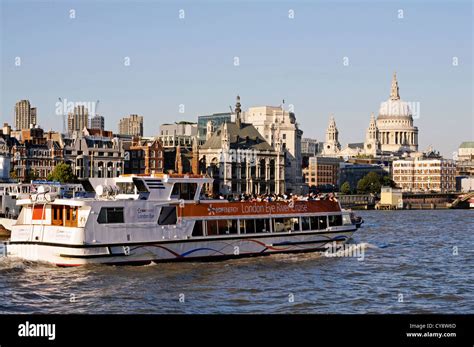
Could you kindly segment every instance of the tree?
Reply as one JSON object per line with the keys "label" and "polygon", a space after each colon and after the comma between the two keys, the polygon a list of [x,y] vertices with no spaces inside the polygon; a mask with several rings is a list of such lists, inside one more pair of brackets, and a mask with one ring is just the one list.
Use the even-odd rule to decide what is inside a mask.
{"label": "tree", "polygon": [[394,188],[396,187],[396,183],[388,176],[383,176],[382,179],[382,186],[388,186],[392,188]]}
{"label": "tree", "polygon": [[351,187],[349,182],[347,181],[342,184],[340,189],[341,193],[346,194],[350,194],[351,190]]}
{"label": "tree", "polygon": [[371,194],[376,194],[380,193],[383,178],[380,176],[375,172],[369,172],[368,174],[358,181],[357,188],[358,193],[364,194],[373,193]]}
{"label": "tree", "polygon": [[39,176],[38,173],[34,170],[28,170],[26,173],[25,178],[25,182],[36,180],[40,177]]}
{"label": "tree", "polygon": [[61,183],[72,183],[76,181],[77,181],[77,178],[74,174],[72,170],[71,166],[65,163],[59,163],[54,169],[46,178],[50,181],[58,181]]}

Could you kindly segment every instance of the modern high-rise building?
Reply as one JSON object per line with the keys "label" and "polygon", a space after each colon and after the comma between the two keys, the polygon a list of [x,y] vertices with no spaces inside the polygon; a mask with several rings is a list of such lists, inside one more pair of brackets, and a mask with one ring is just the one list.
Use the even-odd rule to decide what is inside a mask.
{"label": "modern high-rise building", "polygon": [[104,130],[105,128],[105,122],[104,117],[96,114],[95,116],[91,118],[90,123],[90,127],[91,129]]}
{"label": "modern high-rise building", "polygon": [[28,129],[35,126],[37,123],[37,109],[31,107],[29,100],[21,100],[16,103],[15,108],[15,124],[16,130]]}
{"label": "modern high-rise building", "polygon": [[122,118],[119,122],[119,134],[125,135],[138,136],[143,136],[143,116],[140,116],[135,114],[131,114],[130,116]]}
{"label": "modern high-rise building", "polygon": [[231,122],[231,113],[213,113],[215,114],[198,116],[198,140],[203,144],[207,139],[207,130],[208,122],[211,121],[214,129],[219,129],[222,124],[226,122]]}
{"label": "modern high-rise building", "polygon": [[71,134],[75,132],[81,132],[84,128],[88,128],[89,126],[89,118],[88,109],[83,105],[79,105],[74,107],[74,112],[68,114],[68,133]]}

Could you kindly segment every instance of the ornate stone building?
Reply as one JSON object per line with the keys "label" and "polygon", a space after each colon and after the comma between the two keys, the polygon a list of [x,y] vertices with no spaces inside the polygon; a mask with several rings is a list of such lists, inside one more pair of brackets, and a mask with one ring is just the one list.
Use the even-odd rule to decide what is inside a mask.
{"label": "ornate stone building", "polygon": [[117,177],[124,173],[123,165],[124,159],[123,143],[109,131],[104,131],[88,129],[83,129],[83,132],[75,132],[72,138],[68,139],[64,148],[65,154],[65,162],[71,165],[74,173],[78,178],[100,177]]}
{"label": "ornate stone building", "polygon": [[400,99],[398,83],[395,73],[392,80],[390,98],[386,101],[381,103],[378,118],[371,114],[369,125],[366,132],[365,141],[362,143],[351,143],[342,148],[339,142],[338,135],[339,133],[333,116],[331,117],[329,125],[326,132],[326,139],[321,155],[329,157],[351,157],[363,155],[376,157],[380,155],[400,155],[404,153],[418,152],[418,129],[413,123],[413,115],[409,103]]}
{"label": "ornate stone building", "polygon": [[285,193],[285,157],[280,134],[275,133],[275,148],[272,147],[252,124],[242,122],[240,99],[238,96],[235,111],[235,122],[225,122],[217,130],[210,126],[206,129],[208,140],[201,146],[199,153],[200,173],[205,173],[214,178],[213,192],[225,194],[254,193]]}
{"label": "ornate stone building", "polygon": [[44,137],[44,131],[40,128],[33,128],[24,131],[29,133],[25,140],[20,143],[14,144],[11,149],[13,158],[12,162],[15,175],[20,182],[26,182],[32,179],[46,179],[49,174],[54,170],[55,166],[63,161],[63,150],[59,142],[53,140],[49,140]]}
{"label": "ornate stone building", "polygon": [[123,144],[124,152],[124,174],[144,174],[148,175],[152,174],[163,173],[164,169],[164,150],[161,141],[156,139],[150,139],[135,137],[133,137],[132,142],[126,143]]}
{"label": "ornate stone building", "polygon": [[247,112],[242,113],[242,121],[253,125],[268,143],[276,150],[276,142],[281,142],[282,148],[285,154],[285,172],[286,188],[287,192],[299,193],[303,193],[302,166],[301,144],[303,131],[299,127],[294,113],[287,111],[281,106],[262,106],[258,107],[250,107]]}
{"label": "ornate stone building", "polygon": [[366,136],[364,144],[364,151],[366,155],[371,155],[375,157],[376,155],[380,154],[380,148],[379,133],[376,121],[373,112],[371,115],[369,126],[366,132]]}
{"label": "ornate stone building", "polygon": [[386,101],[381,103],[377,119],[378,137],[380,144],[380,148],[382,152],[414,152],[418,151],[418,128],[414,126],[412,111],[408,103],[400,99],[398,82],[395,72],[392,81],[390,98]]}
{"label": "ornate stone building", "polygon": [[337,128],[334,116],[331,116],[328,127],[326,131],[325,141],[323,147],[322,155],[331,157],[332,156],[338,156],[341,149],[341,146],[338,138],[339,132]]}

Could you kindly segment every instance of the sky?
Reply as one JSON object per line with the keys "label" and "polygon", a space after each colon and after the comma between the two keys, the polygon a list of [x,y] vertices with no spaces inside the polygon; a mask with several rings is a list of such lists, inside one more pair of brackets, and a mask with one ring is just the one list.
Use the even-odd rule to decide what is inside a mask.
{"label": "sky", "polygon": [[45,129],[62,130],[61,117],[56,112],[58,97],[74,102],[99,102],[96,111],[105,117],[105,129],[117,131],[119,119],[130,114],[143,114],[145,136],[157,135],[161,124],[183,120],[196,121],[198,115],[228,111],[238,93],[244,110],[251,106],[280,105],[285,99],[285,107],[292,107],[304,136],[323,141],[330,115],[334,114],[343,146],[350,142],[363,142],[372,111],[377,114],[381,102],[389,98],[392,75],[396,70],[402,100],[419,103],[420,113],[414,123],[419,129],[420,150],[431,145],[449,159],[462,141],[474,141],[473,80],[473,6],[470,0],[438,1],[217,1],[123,1],[46,1],[0,0],[1,70],[0,99],[0,121],[13,124],[15,102],[27,98],[38,111],[38,123]]}

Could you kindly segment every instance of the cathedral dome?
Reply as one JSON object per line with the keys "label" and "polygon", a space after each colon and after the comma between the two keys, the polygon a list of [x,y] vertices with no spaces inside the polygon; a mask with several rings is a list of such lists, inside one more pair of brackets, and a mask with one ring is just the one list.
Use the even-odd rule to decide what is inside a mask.
{"label": "cathedral dome", "polygon": [[389,99],[389,100],[381,103],[379,111],[379,116],[386,117],[412,117],[412,112],[410,108],[408,103],[401,100],[400,99],[396,100]]}
{"label": "cathedral dome", "polygon": [[401,100],[399,95],[399,91],[398,82],[395,74],[394,73],[392,82],[390,98],[386,101],[381,103],[379,111],[379,116],[382,116],[382,118],[393,117],[412,117],[412,112],[410,108],[408,103]]}
{"label": "cathedral dome", "polygon": [[[376,137],[380,144],[380,148],[382,152],[390,152],[395,153],[410,151],[418,151],[418,128],[413,123],[413,111],[419,112],[419,110],[413,110],[408,102],[400,100],[399,89],[396,74],[393,75],[390,97],[388,100],[381,103],[376,123]],[[368,139],[373,141],[373,129],[370,129]]]}

